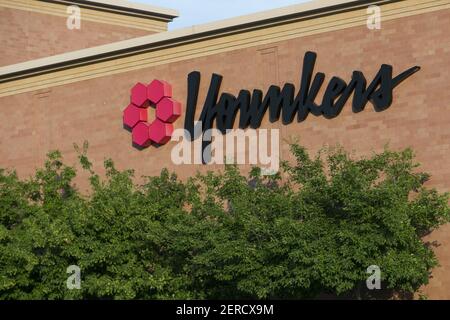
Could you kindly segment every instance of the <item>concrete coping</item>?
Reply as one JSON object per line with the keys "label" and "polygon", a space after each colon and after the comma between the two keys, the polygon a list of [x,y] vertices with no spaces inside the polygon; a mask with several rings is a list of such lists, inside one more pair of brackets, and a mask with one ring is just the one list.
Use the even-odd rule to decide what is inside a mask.
{"label": "concrete coping", "polygon": [[111,11],[120,12],[124,14],[131,14],[158,17],[164,20],[170,21],[179,16],[178,10],[176,10],[165,8],[123,0],[38,0],[44,2],[57,3],[67,5],[76,5],[87,8],[94,9]]}

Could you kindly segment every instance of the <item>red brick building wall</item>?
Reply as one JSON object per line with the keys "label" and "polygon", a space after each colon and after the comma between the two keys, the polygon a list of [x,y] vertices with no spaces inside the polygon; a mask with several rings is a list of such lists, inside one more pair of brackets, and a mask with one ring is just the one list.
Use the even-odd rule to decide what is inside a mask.
{"label": "red brick building wall", "polygon": [[[280,128],[282,145],[280,151],[283,159],[289,159],[287,140],[298,138],[300,143],[314,153],[325,144],[339,144],[359,156],[381,151],[387,143],[392,149],[414,148],[423,169],[433,175],[428,185],[443,191],[450,191],[450,92],[449,88],[450,44],[447,30],[450,23],[450,10],[442,10],[383,22],[383,29],[370,31],[364,26],[360,26],[208,56],[146,68],[0,98],[0,119],[4,119],[0,128],[0,167],[16,168],[21,176],[29,175],[42,164],[48,150],[60,149],[69,163],[76,163],[78,159],[72,145],[88,140],[90,144],[89,156],[96,170],[100,170],[104,159],[111,157],[120,169],[134,168],[137,176],[158,174],[163,167],[176,171],[182,179],[194,174],[196,170],[209,170],[217,167],[172,164],[170,156],[173,142],[157,149],[153,147],[140,151],[132,147],[130,133],[122,128],[122,110],[129,104],[129,91],[136,82],[148,83],[154,79],[164,79],[173,85],[175,99],[186,102],[187,74],[195,70],[200,71],[202,76],[197,119],[208,88],[211,73],[223,74],[222,91],[237,94],[239,90],[259,88],[265,91],[272,84],[294,83],[298,89],[303,56],[306,51],[315,51],[318,55],[315,71],[325,72],[328,81],[333,75],[349,81],[353,70],[362,70],[370,82],[382,64],[392,64],[396,75],[413,66],[421,66],[421,70],[394,89],[394,102],[388,110],[376,113],[369,103],[364,111],[356,114],[351,112],[351,102],[347,103],[340,115],[330,120],[310,115],[304,122],[282,126],[281,121],[271,124],[265,118],[261,128]],[[424,290],[430,298],[450,298],[450,225],[446,225],[428,238],[442,244],[435,250],[442,266],[434,270],[430,285]],[[183,128],[183,118],[174,123],[176,128]],[[317,97],[323,97],[325,84]]]}

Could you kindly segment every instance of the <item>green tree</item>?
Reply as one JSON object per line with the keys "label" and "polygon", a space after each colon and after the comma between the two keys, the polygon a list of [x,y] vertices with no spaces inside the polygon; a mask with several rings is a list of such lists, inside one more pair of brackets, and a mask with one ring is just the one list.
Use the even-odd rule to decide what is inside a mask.
{"label": "green tree", "polygon": [[[324,149],[312,158],[305,149],[295,144],[291,148],[295,161],[283,164],[281,173],[273,176],[261,176],[259,168],[254,168],[248,176],[242,175],[235,166],[226,166],[223,172],[199,174],[184,182],[164,169],[157,177],[146,177],[144,184],[137,184],[132,170],[118,171],[111,160],[105,161],[106,176],[102,178],[94,172],[86,155],[87,145],[81,150],[77,147],[82,168],[90,173],[91,193],[83,196],[75,186],[76,169],[63,163],[60,152],[51,152],[44,166],[28,179],[19,179],[14,172],[0,170],[0,299],[101,299],[314,298],[324,294],[353,297],[371,297],[370,292],[361,292],[367,278],[366,269],[373,264],[380,267],[384,292],[412,293],[429,280],[431,269],[438,264],[431,247],[422,241],[422,237],[449,220],[448,195],[423,187],[429,176],[419,171],[412,151],[408,149],[398,152],[387,150],[363,159],[353,159],[342,148]],[[68,290],[66,286],[66,267],[77,264],[81,270],[81,290]]]}

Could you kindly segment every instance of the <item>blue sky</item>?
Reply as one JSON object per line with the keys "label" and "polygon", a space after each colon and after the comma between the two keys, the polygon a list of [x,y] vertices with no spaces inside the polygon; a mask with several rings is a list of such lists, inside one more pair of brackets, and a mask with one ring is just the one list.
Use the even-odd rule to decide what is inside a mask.
{"label": "blue sky", "polygon": [[296,4],[308,2],[308,0],[128,0],[132,2],[146,3],[147,4],[179,10],[180,16],[169,24],[169,30],[171,30],[214,21],[271,9]]}

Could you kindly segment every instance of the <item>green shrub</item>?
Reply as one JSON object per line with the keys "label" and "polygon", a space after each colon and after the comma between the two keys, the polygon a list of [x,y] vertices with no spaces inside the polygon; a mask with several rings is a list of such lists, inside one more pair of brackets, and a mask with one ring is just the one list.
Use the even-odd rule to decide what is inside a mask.
{"label": "green shrub", "polygon": [[[246,178],[233,166],[227,166],[222,173],[200,174],[184,182],[166,170],[156,177],[148,177],[142,185],[135,184],[132,171],[118,171],[111,160],[105,161],[106,177],[102,178],[94,172],[84,150],[78,150],[82,167],[90,172],[91,193],[83,196],[74,186],[75,168],[65,165],[59,152],[50,153],[44,167],[31,178],[21,181],[14,172],[0,170],[0,299],[102,299],[313,298],[323,294],[359,296],[361,287],[369,275],[365,272],[371,264],[381,268],[383,288],[402,293],[414,292],[429,279],[431,270],[438,264],[432,250],[421,237],[449,220],[448,195],[424,188],[429,175],[418,172],[410,149],[399,152],[387,151],[356,161],[341,149],[325,149],[312,159],[301,146],[292,145],[295,164],[284,163],[279,175],[262,177],[256,167]],[[81,290],[68,290],[66,268],[77,264],[81,269]]]}

